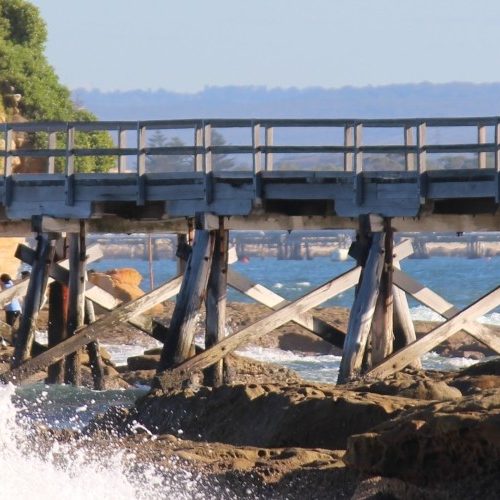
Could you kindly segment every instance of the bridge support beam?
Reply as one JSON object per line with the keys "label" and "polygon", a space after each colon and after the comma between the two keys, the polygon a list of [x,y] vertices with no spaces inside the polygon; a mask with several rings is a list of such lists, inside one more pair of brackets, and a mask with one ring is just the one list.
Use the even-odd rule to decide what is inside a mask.
{"label": "bridge support beam", "polygon": [[[67,337],[67,330],[66,326],[67,320],[67,303],[68,295],[67,284],[56,281],[49,284],[48,300],[49,306],[48,329],[48,348],[53,347],[62,341]],[[63,359],[48,367],[48,375],[45,382],[55,384],[55,383],[62,384],[65,380],[65,359]],[[63,261],[66,257],[66,238],[61,236],[56,243],[54,261]]]}
{"label": "bridge support beam", "polygon": [[[347,333],[341,362],[339,370],[338,383],[345,383],[351,378],[361,373],[363,361],[369,338],[380,289],[381,280],[384,267],[384,232],[376,232],[372,235],[369,253],[361,275],[354,302],[350,313]],[[371,364],[368,359],[367,364]]]}
{"label": "bridge support beam", "polygon": [[211,267],[215,238],[214,231],[197,230],[192,252],[188,259],[181,288],[176,302],[169,329],[169,334],[164,344],[159,366],[160,370],[168,369],[189,358],[191,352],[194,336],[194,331],[198,312],[205,295]]}
{"label": "bridge support beam", "polygon": [[12,361],[12,367],[17,367],[30,358],[35,335],[36,322],[47,284],[49,268],[53,259],[55,248],[55,241],[57,237],[54,233],[46,233],[38,232],[37,237],[37,245],[24,306],[24,310],[15,340],[14,355]]}
{"label": "bridge support beam", "polygon": [[[214,249],[206,296],[206,321],[205,348],[208,349],[226,337],[226,312],[227,292],[228,270],[228,249],[229,231],[225,230],[222,217],[218,232],[214,231],[215,240],[214,245]],[[224,359],[221,359],[206,369],[204,374],[205,384],[209,386],[216,387],[221,386],[225,380]]]}

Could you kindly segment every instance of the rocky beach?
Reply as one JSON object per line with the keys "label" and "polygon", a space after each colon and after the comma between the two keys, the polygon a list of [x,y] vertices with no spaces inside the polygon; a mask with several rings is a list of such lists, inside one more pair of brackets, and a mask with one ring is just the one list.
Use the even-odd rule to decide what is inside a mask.
{"label": "rocky beach", "polygon": [[[497,498],[500,488],[500,360],[464,333],[459,333],[438,349],[442,356],[467,356],[484,361],[460,371],[405,370],[383,381],[363,380],[343,387],[305,380],[291,370],[278,364],[264,363],[239,355],[229,355],[227,367],[230,383],[218,388],[204,387],[201,373],[186,387],[171,389],[167,376],[157,378],[154,387],[130,408],[112,408],[97,417],[82,431],[37,428],[39,450],[58,444],[92,451],[92,455],[114,447],[134,459],[134,468],[152,467],[174,483],[180,470],[196,480],[197,492],[176,498],[480,498]],[[129,326],[105,333],[101,341],[107,345],[124,344],[142,345],[145,353],[128,358],[127,366],[116,366],[104,348],[102,354],[106,367],[106,388],[119,388],[152,384],[161,350],[153,339]],[[336,350],[290,322],[277,331],[262,338],[259,346],[313,354],[333,354]],[[231,330],[235,330],[266,314],[266,308],[257,305],[233,303],[228,305]],[[346,326],[349,310],[341,308],[323,308],[316,311],[320,317],[342,328]],[[0,357],[6,370],[11,348],[3,345]],[[162,320],[167,323],[174,303],[166,302],[162,312]],[[434,325],[428,322],[416,322],[418,334],[422,335]],[[37,328],[44,330],[46,317],[42,310]],[[91,385],[90,369],[84,367],[86,384]],[[32,381],[43,380],[46,374],[41,372]],[[199,317],[200,331],[204,321]]]}

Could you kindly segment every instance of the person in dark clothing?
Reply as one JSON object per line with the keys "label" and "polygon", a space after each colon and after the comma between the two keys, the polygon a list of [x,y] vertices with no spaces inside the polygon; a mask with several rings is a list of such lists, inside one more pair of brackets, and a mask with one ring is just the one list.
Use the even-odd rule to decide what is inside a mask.
{"label": "person in dark clothing", "polygon": [[[20,316],[22,311],[20,303],[17,298],[13,298],[10,303],[6,304],[4,308],[6,316],[6,323],[12,327]],[[12,287],[14,284],[9,274],[4,273],[0,275],[0,283],[2,290],[5,290]]]}

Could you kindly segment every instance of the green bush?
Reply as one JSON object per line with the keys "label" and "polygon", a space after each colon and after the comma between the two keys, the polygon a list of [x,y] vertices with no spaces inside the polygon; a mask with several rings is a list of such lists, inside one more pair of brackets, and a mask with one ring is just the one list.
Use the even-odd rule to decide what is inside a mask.
{"label": "green bush", "polygon": [[[44,52],[47,35],[46,26],[37,8],[25,0],[0,0],[0,89],[6,110],[7,117],[13,113],[12,94],[21,94],[22,98],[16,106],[22,116],[29,120],[74,121],[92,121],[97,119],[92,113],[77,108],[72,101],[68,88],[61,84],[53,69],[46,60]],[[104,148],[113,146],[111,138],[105,131],[86,134],[76,134],[75,146],[84,148],[99,147]],[[108,171],[114,164],[113,158],[99,157],[101,158],[77,158],[76,167],[78,171]],[[37,140],[35,145],[44,147]],[[57,147],[64,147],[61,143]],[[61,168],[61,162],[57,163]]]}

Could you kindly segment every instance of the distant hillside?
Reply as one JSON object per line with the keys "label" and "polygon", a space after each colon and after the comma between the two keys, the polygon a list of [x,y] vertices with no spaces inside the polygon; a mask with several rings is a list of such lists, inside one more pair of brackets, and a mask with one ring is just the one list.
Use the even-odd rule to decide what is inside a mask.
{"label": "distant hillside", "polygon": [[320,118],[341,118],[348,117],[373,118],[500,115],[500,83],[486,84],[452,83],[439,85],[435,84],[421,83],[358,88],[348,87],[337,89],[309,88],[303,89],[268,89],[261,87],[209,87],[198,93],[192,94],[175,93],[163,90],[141,90],[106,92],[78,89],[73,91],[73,99],[104,120],[125,120],[215,117]]}

